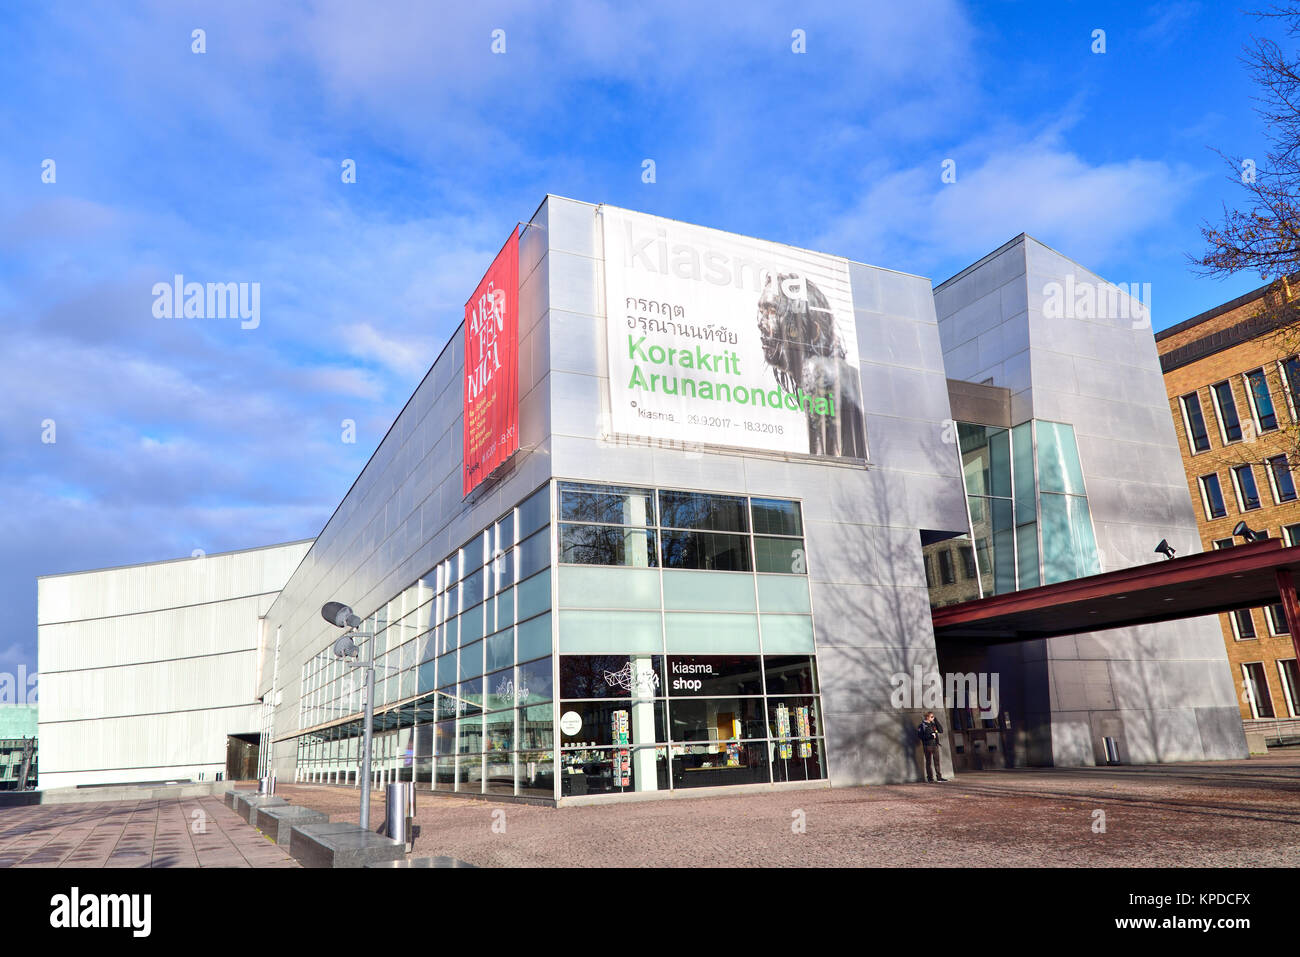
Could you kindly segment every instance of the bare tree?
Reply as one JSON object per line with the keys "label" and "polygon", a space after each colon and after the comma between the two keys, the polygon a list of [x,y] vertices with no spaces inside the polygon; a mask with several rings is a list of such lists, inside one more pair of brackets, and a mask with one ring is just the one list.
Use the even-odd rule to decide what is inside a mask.
{"label": "bare tree", "polygon": [[[1263,122],[1268,149],[1263,160],[1216,151],[1232,170],[1230,179],[1246,193],[1238,209],[1229,209],[1225,203],[1221,221],[1203,224],[1200,231],[1207,247],[1201,255],[1189,257],[1198,275],[1222,278],[1244,272],[1256,272],[1269,285],[1250,321],[1262,334],[1272,338],[1279,360],[1300,354],[1300,52],[1295,41],[1284,46],[1270,38],[1255,36],[1246,47],[1242,59],[1259,92],[1253,97],[1256,113]],[[1237,447],[1242,464],[1264,464],[1268,457],[1285,452],[1293,469],[1300,463],[1300,425],[1293,416],[1289,427]],[[1286,2],[1253,14],[1258,20],[1280,22],[1289,41],[1300,40],[1300,2]]]}

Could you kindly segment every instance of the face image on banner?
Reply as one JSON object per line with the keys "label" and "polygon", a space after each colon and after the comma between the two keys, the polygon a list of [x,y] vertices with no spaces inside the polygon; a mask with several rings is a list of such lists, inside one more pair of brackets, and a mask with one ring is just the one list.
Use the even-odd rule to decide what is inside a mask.
{"label": "face image on banner", "polygon": [[518,420],[518,233],[513,231],[465,307],[463,462],[463,495],[468,495],[497,467],[519,449]]}
{"label": "face image on banner", "polygon": [[847,260],[619,209],[603,207],[608,352],[612,432],[620,434],[788,453],[863,459],[867,457],[857,343]]}

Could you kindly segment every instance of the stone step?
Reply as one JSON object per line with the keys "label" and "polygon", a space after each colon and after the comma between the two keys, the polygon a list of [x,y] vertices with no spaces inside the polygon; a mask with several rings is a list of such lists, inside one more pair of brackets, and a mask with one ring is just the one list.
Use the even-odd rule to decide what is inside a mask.
{"label": "stone step", "polygon": [[362,867],[375,863],[400,860],[405,856],[405,845],[351,823],[336,822],[294,825],[289,853],[305,867]]}

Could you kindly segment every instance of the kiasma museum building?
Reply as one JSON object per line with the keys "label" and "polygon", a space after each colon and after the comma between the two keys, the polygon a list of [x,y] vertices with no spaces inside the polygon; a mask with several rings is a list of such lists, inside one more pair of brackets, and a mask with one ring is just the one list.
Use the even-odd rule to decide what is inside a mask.
{"label": "kiasma museum building", "polygon": [[[375,776],[439,790],[570,803],[690,793],[702,788],[832,786],[922,779],[915,726],[929,707],[947,724],[944,766],[1091,765],[1112,758],[1134,763],[1245,757],[1234,684],[1213,616],[1008,644],[936,639],[931,607],[1060,582],[1152,561],[1158,540],[1193,553],[1199,542],[1150,324],[1140,303],[1054,250],[1022,234],[942,284],[837,257],[634,212],[548,196],[528,223],[515,228],[466,306],[464,327],[455,332],[320,535],[265,563],[262,600],[244,613],[258,653],[241,659],[245,731],[261,733],[261,765],[285,781],[356,784],[362,708],[360,672],[330,651],[340,632],[321,618],[323,603],[343,600],[364,620],[356,643],[376,662]],[[57,735],[60,686],[43,659],[59,650],[44,607],[68,579],[42,579],[42,768],[74,767],[75,739]],[[970,676],[966,700],[926,697],[950,673]]]}

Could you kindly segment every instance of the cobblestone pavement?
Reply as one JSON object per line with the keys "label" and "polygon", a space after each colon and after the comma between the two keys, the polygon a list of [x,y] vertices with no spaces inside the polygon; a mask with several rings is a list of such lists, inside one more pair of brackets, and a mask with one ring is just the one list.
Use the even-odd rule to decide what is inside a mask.
{"label": "cobblestone pavement", "polygon": [[215,797],[28,806],[0,809],[0,867],[132,867],[295,867],[299,864],[226,806],[221,795]]}
{"label": "cobblestone pavement", "polygon": [[[947,784],[912,784],[715,796],[557,809],[421,793],[417,800],[420,832],[412,856],[448,855],[479,866],[986,866],[1134,867],[1139,866],[1300,866],[1300,754],[1293,751],[1248,760],[1114,768],[1005,770],[962,774]],[[351,788],[279,784],[277,794],[332,815],[330,819],[358,821],[358,794]],[[383,822],[384,797],[377,791],[372,798],[372,823]],[[807,830],[795,831],[801,816]]]}

